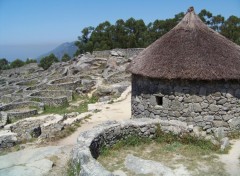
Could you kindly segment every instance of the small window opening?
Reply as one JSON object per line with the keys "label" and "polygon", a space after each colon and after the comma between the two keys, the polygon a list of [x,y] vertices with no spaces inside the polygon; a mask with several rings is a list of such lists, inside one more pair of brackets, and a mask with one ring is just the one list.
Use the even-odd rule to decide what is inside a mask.
{"label": "small window opening", "polygon": [[156,97],[156,101],[157,105],[158,105],[162,106],[163,104],[163,97],[159,96],[154,96]]}

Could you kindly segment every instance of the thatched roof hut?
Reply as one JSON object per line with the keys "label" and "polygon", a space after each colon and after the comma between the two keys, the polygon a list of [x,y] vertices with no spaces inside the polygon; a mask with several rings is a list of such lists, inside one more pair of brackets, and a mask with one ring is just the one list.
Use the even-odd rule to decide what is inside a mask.
{"label": "thatched roof hut", "polygon": [[160,38],[148,47],[135,58],[130,65],[129,71],[136,75],[140,75],[146,77],[162,79],[176,79],[199,80],[240,80],[240,47],[223,36],[211,29],[201,21],[201,19],[197,16],[192,8],[190,8],[185,16],[176,27]]}

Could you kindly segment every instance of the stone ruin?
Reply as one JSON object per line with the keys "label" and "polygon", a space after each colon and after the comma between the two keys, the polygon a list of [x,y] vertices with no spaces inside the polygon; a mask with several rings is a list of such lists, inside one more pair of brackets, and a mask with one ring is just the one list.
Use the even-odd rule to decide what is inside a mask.
{"label": "stone ruin", "polygon": [[[67,105],[71,103],[74,95],[87,96],[88,93],[92,92],[94,97],[95,96],[99,97],[98,101],[107,102],[121,95],[121,94],[126,88],[130,86],[131,75],[125,71],[133,56],[139,53],[142,49],[115,49],[111,51],[102,51],[80,55],[67,62],[54,63],[49,69],[44,70],[35,63],[32,63],[16,69],[3,70],[0,75],[0,131],[3,131],[4,135],[9,134],[18,138],[19,141],[32,139],[33,135],[32,134],[36,132],[35,137],[43,137],[50,136],[59,131],[66,125],[69,125],[69,122],[73,123],[75,120],[66,122],[68,115],[62,116],[61,118],[50,115],[46,117],[39,118],[27,118],[43,113],[46,106],[54,107]],[[13,145],[17,142],[14,140],[10,140],[9,144],[4,144],[8,138],[4,137],[4,139],[0,139],[0,148]],[[73,118],[82,119],[81,114],[75,114]],[[10,133],[4,132],[5,129]],[[12,124],[8,123],[16,122]],[[40,131],[39,126],[41,129],[41,134]]]}
{"label": "stone ruin", "polygon": [[[97,160],[98,156],[102,153],[100,153],[102,147],[111,147],[119,141],[127,138],[130,136],[138,136],[142,138],[152,138],[156,136],[157,130],[159,128],[165,133],[172,133],[179,136],[190,135],[197,138],[202,139],[209,140],[216,145],[220,145],[223,150],[228,144],[228,138],[222,138],[219,143],[218,139],[212,136],[200,131],[197,128],[187,124],[186,122],[181,122],[177,120],[166,120],[143,118],[135,119],[121,122],[109,121],[93,128],[93,129],[82,133],[78,136],[77,143],[73,149],[72,154],[72,160],[74,168],[75,175],[81,175],[92,176],[99,175],[100,172],[102,176],[113,176],[117,174],[112,173],[103,167]],[[78,166],[80,166],[80,170],[79,172]]]}

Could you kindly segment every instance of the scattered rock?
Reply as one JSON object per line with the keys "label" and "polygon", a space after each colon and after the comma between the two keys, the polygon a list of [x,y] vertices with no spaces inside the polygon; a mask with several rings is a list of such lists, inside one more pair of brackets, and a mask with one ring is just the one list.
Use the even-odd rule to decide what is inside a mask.
{"label": "scattered rock", "polygon": [[220,142],[221,144],[221,150],[224,151],[229,145],[229,138],[227,137],[223,137],[225,138],[222,138]]}
{"label": "scattered rock", "polygon": [[17,134],[7,130],[3,130],[1,131],[0,132],[0,148],[6,148],[11,147],[17,144],[18,141],[16,135],[17,137]]}
{"label": "scattered rock", "polygon": [[154,161],[150,160],[145,160],[134,156],[130,154],[126,156],[125,163],[124,163],[126,168],[130,170],[136,174],[148,174],[148,175],[152,174],[158,176],[163,176],[161,175],[168,176],[177,176],[183,175],[185,176],[190,175],[188,171],[185,168],[184,172],[180,173],[179,174],[178,169],[173,170],[170,168],[164,165],[159,162]]}

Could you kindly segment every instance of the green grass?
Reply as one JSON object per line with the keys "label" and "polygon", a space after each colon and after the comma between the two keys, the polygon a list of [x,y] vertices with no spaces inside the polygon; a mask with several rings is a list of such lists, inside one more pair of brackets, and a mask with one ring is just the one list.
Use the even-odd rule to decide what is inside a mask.
{"label": "green grass", "polygon": [[230,132],[228,135],[229,138],[232,139],[240,139],[240,131],[232,131],[234,132]]}
{"label": "green grass", "polygon": [[65,104],[61,106],[56,107],[52,106],[48,106],[46,105],[44,106],[44,110],[43,114],[52,114],[50,113],[57,114],[63,114],[68,113],[67,107],[68,109],[69,106],[67,102],[66,104]]}
{"label": "green grass", "polygon": [[36,85],[37,81],[35,80],[33,80],[28,82],[24,85],[27,86],[31,87],[35,85]]}
{"label": "green grass", "polygon": [[119,141],[111,147],[110,148],[105,146],[103,146],[100,150],[100,155],[104,156],[108,156],[111,152],[112,151],[117,151],[123,148],[134,147],[144,144],[149,144],[152,140],[149,138],[141,138],[137,136],[133,135],[135,136],[131,136],[126,139],[124,139]]}
{"label": "green grass", "polygon": [[187,135],[179,137],[178,135],[174,135],[173,133],[165,133],[160,129],[159,125],[156,130],[156,136],[153,138],[142,138],[138,136],[134,135],[127,138],[119,141],[115,144],[112,147],[108,148],[104,146],[100,149],[100,155],[102,155],[107,156],[110,152],[112,150],[119,150],[122,148],[134,147],[142,145],[149,144],[153,142],[154,142],[159,144],[164,142],[165,146],[164,150],[169,151],[175,151],[175,149],[180,147],[184,145],[188,145],[194,147],[199,148],[199,150],[203,151],[203,154],[208,154],[212,152],[217,152],[221,153],[220,150],[220,146],[213,145],[211,142],[203,139],[198,139],[198,138]]}
{"label": "green grass", "polygon": [[23,93],[23,89],[21,89],[16,92],[18,94],[19,93]]}
{"label": "green grass", "polygon": [[41,98],[33,97],[35,98],[31,98],[31,101],[41,102],[43,100]]}
{"label": "green grass", "polygon": [[57,107],[47,106],[44,107],[44,111],[43,114],[48,114],[52,113],[55,114],[59,114],[61,115],[66,113],[77,112],[81,113],[89,111],[88,110],[88,104],[95,103],[96,103],[98,99],[97,97],[93,97],[89,98],[85,96],[86,97],[81,97],[79,95],[78,99],[80,98],[82,98],[80,99],[84,101],[77,107],[70,107],[67,103],[62,106]]}
{"label": "green grass", "polygon": [[72,176],[79,175],[80,169],[80,163],[78,163],[75,167],[71,160],[69,160],[67,166],[67,171],[66,175],[68,176]]}
{"label": "green grass", "polygon": [[111,171],[118,170],[122,170],[128,175],[135,175],[126,169],[124,164],[126,156],[129,154],[145,159],[160,162],[170,168],[175,169],[179,164],[183,164],[190,173],[190,175],[212,175],[217,176],[225,174],[223,163],[217,160],[217,154],[221,153],[220,150],[220,146],[215,146],[209,141],[201,140],[191,136],[187,135],[180,137],[171,133],[163,133],[158,126],[155,138],[142,138],[138,136],[131,136],[125,139],[119,141],[111,147],[103,146],[100,150],[100,155],[97,160],[106,168]]}

